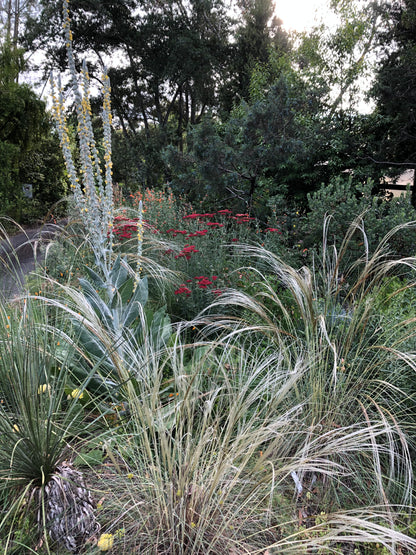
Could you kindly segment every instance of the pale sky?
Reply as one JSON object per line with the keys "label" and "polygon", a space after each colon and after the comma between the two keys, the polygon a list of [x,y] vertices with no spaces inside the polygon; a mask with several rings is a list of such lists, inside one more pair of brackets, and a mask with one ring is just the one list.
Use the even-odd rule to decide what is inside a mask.
{"label": "pale sky", "polygon": [[283,20],[283,26],[288,30],[294,30],[301,31],[308,30],[318,21],[322,20],[325,22],[329,14],[327,7],[327,0],[275,0],[275,12],[278,17]]}

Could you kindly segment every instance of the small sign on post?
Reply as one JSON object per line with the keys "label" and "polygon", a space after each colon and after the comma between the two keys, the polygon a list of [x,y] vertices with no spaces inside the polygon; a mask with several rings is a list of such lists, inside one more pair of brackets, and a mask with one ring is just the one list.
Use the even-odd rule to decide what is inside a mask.
{"label": "small sign on post", "polygon": [[32,184],[24,184],[22,185],[22,189],[23,195],[27,198],[32,199],[33,197],[33,188]]}

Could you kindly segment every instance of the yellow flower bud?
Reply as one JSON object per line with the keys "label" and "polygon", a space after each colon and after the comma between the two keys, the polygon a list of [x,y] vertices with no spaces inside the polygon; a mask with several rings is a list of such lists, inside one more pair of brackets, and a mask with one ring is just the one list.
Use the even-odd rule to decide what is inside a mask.
{"label": "yellow flower bud", "polygon": [[102,534],[99,539],[97,545],[97,546],[100,550],[101,551],[106,551],[110,550],[113,546],[114,542],[114,539],[113,534]]}
{"label": "yellow flower bud", "polygon": [[79,389],[74,389],[71,393],[71,397],[74,399],[82,399],[84,397],[84,393]]}
{"label": "yellow flower bud", "polygon": [[41,384],[38,388],[38,394],[44,393],[46,392],[50,393],[51,392],[51,388],[50,384]]}

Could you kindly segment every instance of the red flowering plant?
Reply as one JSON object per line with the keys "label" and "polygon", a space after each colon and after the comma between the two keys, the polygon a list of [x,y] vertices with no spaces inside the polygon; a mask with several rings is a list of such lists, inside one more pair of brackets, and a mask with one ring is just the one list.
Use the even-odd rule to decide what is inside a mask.
{"label": "red flowering plant", "polygon": [[[169,192],[146,190],[142,193],[135,193],[131,198],[132,209],[142,199],[144,216],[143,226],[145,244],[151,237],[159,242],[159,248],[153,248],[149,256],[157,263],[175,273],[177,278],[172,281],[171,292],[166,298],[169,313],[176,319],[190,319],[195,316],[228,288],[248,289],[252,280],[248,273],[236,270],[247,263],[237,248],[239,244],[257,244],[281,241],[282,235],[277,225],[271,225],[263,230],[255,218],[248,213],[236,213],[226,207],[216,211],[199,210],[203,205],[193,206]],[[114,235],[124,251],[134,253],[137,221],[133,218],[132,213],[127,210],[114,221]]]}
{"label": "red flowering plant", "polygon": [[[252,243],[258,241],[258,228],[256,220],[247,214],[234,214],[230,209],[224,209],[214,212],[200,212],[191,209],[187,214],[183,215],[175,227],[166,230],[166,234],[171,239],[175,240],[179,250],[167,249],[164,254],[165,259],[162,263],[171,269],[179,272],[184,278],[174,287],[174,294],[169,308],[171,313],[177,317],[188,319],[194,316],[219,296],[226,288],[242,286],[241,277],[235,271],[243,262],[243,258],[236,252],[235,245],[239,243]],[[187,233],[182,233],[186,229]]]}
{"label": "red flowering plant", "polygon": [[184,199],[175,196],[168,187],[164,190],[147,189],[130,194],[127,199],[127,207],[137,211],[138,210],[140,201],[142,201],[144,218],[146,221],[163,234],[169,230],[172,234],[175,230],[180,231],[185,230],[178,225],[183,216],[189,212],[189,205]]}

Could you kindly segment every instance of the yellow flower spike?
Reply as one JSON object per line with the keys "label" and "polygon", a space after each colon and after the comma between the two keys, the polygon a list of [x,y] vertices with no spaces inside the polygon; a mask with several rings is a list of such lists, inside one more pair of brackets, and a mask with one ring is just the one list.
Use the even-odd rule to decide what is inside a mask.
{"label": "yellow flower spike", "polygon": [[113,546],[114,542],[114,538],[113,534],[102,534],[99,539],[97,545],[100,551],[106,551],[110,550]]}
{"label": "yellow flower spike", "polygon": [[127,478],[131,480],[131,478],[132,480],[134,476],[133,473],[128,473],[127,476]]}
{"label": "yellow flower spike", "polygon": [[13,430],[15,433],[19,433],[20,431],[20,430],[17,424],[14,424],[13,426]]}

